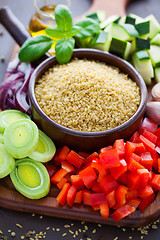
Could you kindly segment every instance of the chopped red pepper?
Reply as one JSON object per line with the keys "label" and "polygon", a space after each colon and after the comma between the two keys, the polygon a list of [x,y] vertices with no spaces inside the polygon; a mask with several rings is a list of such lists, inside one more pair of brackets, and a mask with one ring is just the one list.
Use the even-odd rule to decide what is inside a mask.
{"label": "chopped red pepper", "polygon": [[134,153],[136,154],[140,154],[146,152],[146,149],[143,143],[134,143],[135,147],[135,149]]}
{"label": "chopped red pepper", "polygon": [[60,162],[65,160],[67,155],[69,154],[70,150],[67,146],[63,146],[62,149],[61,149],[59,154],[57,158],[57,161]]}
{"label": "chopped red pepper", "polygon": [[91,193],[91,191],[89,190],[85,190],[84,188],[83,193],[83,201],[84,205],[91,205],[90,197]]}
{"label": "chopped red pepper", "polygon": [[97,193],[103,192],[101,186],[100,188],[100,184],[97,182],[92,186],[91,190],[94,192],[98,192]]}
{"label": "chopped red pepper", "polygon": [[45,165],[46,168],[48,172],[50,178],[52,178],[56,171],[56,167],[52,165],[46,164],[48,165]]}
{"label": "chopped red pepper", "polygon": [[151,179],[150,184],[153,188],[154,189],[159,191],[160,189],[160,174],[154,174],[152,180]]}
{"label": "chopped red pepper", "polygon": [[137,130],[131,137],[129,140],[131,142],[135,143],[137,139],[139,136],[139,134]]}
{"label": "chopped red pepper", "polygon": [[155,144],[154,144],[142,135],[141,134],[137,140],[138,142],[142,142],[147,150],[151,152],[153,152],[155,149]]}
{"label": "chopped red pepper", "polygon": [[118,209],[112,214],[111,215],[111,216],[114,220],[116,222],[129,215],[136,210],[136,208],[127,204],[122,207]]}
{"label": "chopped red pepper", "polygon": [[66,160],[76,167],[79,168],[80,168],[84,161],[84,158],[77,154],[75,151],[71,150],[69,154],[66,156]]}
{"label": "chopped red pepper", "polygon": [[71,208],[72,206],[73,205],[77,190],[77,189],[73,184],[69,189],[67,195],[67,203]]}
{"label": "chopped red pepper", "polygon": [[128,163],[130,159],[132,154],[135,150],[135,148],[136,148],[134,143],[127,141],[125,145],[125,159],[127,163]]}
{"label": "chopped red pepper", "polygon": [[134,199],[138,197],[138,190],[136,189],[132,190],[128,189],[126,197],[127,201],[132,200],[130,199]]}
{"label": "chopped red pepper", "polygon": [[156,143],[158,137],[154,134],[150,132],[145,129],[146,130],[144,130],[142,135],[154,144]]}
{"label": "chopped red pepper", "polygon": [[106,175],[107,175],[107,172],[105,168],[104,170],[104,167],[98,162],[100,161],[96,162],[98,161],[92,161],[91,166],[93,168],[97,170],[98,171],[98,175],[97,182],[100,182],[102,178]]}
{"label": "chopped red pepper", "polygon": [[142,199],[138,207],[142,213],[154,200],[155,198],[155,193],[151,194],[153,195],[150,195],[146,198]]}
{"label": "chopped red pepper", "polygon": [[127,187],[123,185],[119,185],[119,186],[116,191],[115,193],[116,201],[117,203],[112,207],[115,209],[117,209],[125,205],[126,201],[126,197],[128,189]]}
{"label": "chopped red pepper", "polygon": [[113,146],[110,145],[106,147],[100,149],[100,153],[102,153],[113,149]]}
{"label": "chopped red pepper", "polygon": [[62,189],[59,193],[57,197],[56,198],[58,202],[62,205],[66,205],[65,204],[67,200],[67,194],[71,186],[70,183],[65,183]]}
{"label": "chopped red pepper", "polygon": [[128,171],[129,169],[132,173],[133,172],[137,171],[137,169],[144,169],[144,166],[139,163],[136,161],[131,157],[131,158],[128,164]]}
{"label": "chopped red pepper", "polygon": [[103,167],[107,169],[109,169],[115,167],[120,166],[120,161],[119,156],[116,149],[114,149],[101,153],[100,154],[100,159]]}
{"label": "chopped red pepper", "polygon": [[61,180],[67,173],[67,171],[66,170],[61,168],[61,169],[56,172],[51,179],[51,182],[55,184],[56,184],[61,181]]}
{"label": "chopped red pepper", "polygon": [[80,175],[78,174],[76,175],[71,175],[71,183],[79,190],[84,189],[84,184],[82,179]]}
{"label": "chopped red pepper", "polygon": [[61,161],[61,168],[65,169],[68,173],[72,173],[76,171],[75,170],[73,166],[73,165],[66,161]]}
{"label": "chopped red pepper", "polygon": [[117,189],[118,185],[119,185],[116,180],[111,176],[113,175],[108,175],[103,178],[102,179],[100,182],[100,185],[104,193],[107,194],[116,189]]}
{"label": "chopped red pepper", "polygon": [[106,197],[107,202],[110,208],[114,208],[113,207],[116,203],[115,190],[113,190],[113,191],[107,194]]}
{"label": "chopped red pepper", "polygon": [[145,188],[146,187],[148,183],[151,178],[151,173],[146,169],[139,169],[138,168],[137,173],[140,177],[140,182],[141,188]]}
{"label": "chopped red pepper", "polygon": [[140,185],[140,176],[136,173],[138,172],[129,172],[128,175],[127,181],[128,179],[127,184],[128,188],[131,190],[139,189]]}
{"label": "chopped red pepper", "polygon": [[149,185],[148,185],[144,188],[140,188],[138,192],[139,197],[143,199],[144,198],[146,198],[154,193],[154,192],[151,186]]}
{"label": "chopped red pepper", "polygon": [[158,126],[158,122],[155,121],[149,118],[144,118],[144,119],[141,125],[141,128],[145,129],[152,133],[156,133],[155,132]]}
{"label": "chopped red pepper", "polygon": [[111,175],[117,180],[123,173],[127,171],[127,164],[125,160],[123,159],[121,160],[120,161],[120,166],[113,168],[110,169]]}
{"label": "chopped red pepper", "polygon": [[84,164],[85,165],[86,165],[92,162],[92,160],[99,159],[99,154],[97,152],[93,152],[93,153],[86,158],[85,157]]}
{"label": "chopped red pepper", "polygon": [[127,205],[129,205],[135,208],[136,210],[139,205],[141,201],[140,199],[136,198],[133,199],[129,199],[131,200],[127,201]]}
{"label": "chopped red pepper", "polygon": [[106,202],[106,198],[104,193],[91,193],[90,196],[90,201],[92,206],[101,204]]}
{"label": "chopped red pepper", "polygon": [[125,139],[118,139],[114,142],[113,147],[115,149],[116,149],[118,154],[121,159],[124,158],[125,153],[124,140]]}
{"label": "chopped red pepper", "polygon": [[67,183],[68,179],[67,181],[67,178],[63,177],[57,184],[57,187],[60,189],[62,189],[65,183]]}
{"label": "chopped red pepper", "polygon": [[141,159],[140,163],[146,168],[148,169],[152,169],[153,163],[153,159],[150,153],[151,152],[146,152],[141,154]]}
{"label": "chopped red pepper", "polygon": [[79,174],[83,181],[85,186],[88,188],[91,188],[93,185],[95,179],[96,181],[97,177],[97,176],[94,169],[90,166],[88,167],[87,167],[79,172]]}
{"label": "chopped red pepper", "polygon": [[100,213],[103,218],[108,219],[109,213],[109,208],[107,202],[105,203],[100,204]]}
{"label": "chopped red pepper", "polygon": [[74,203],[82,203],[83,197],[83,190],[79,190],[81,191],[76,192],[75,199],[74,198]]}

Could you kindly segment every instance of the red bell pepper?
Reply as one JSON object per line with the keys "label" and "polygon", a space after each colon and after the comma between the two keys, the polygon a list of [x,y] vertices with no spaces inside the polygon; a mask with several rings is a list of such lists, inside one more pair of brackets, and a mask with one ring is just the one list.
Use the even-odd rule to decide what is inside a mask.
{"label": "red bell pepper", "polygon": [[136,169],[144,169],[144,166],[140,164],[140,163],[136,161],[131,157],[131,158],[128,164],[128,169],[130,172],[134,172],[138,170]]}
{"label": "red bell pepper", "polygon": [[154,134],[158,137],[158,140],[160,140],[160,126],[155,132]]}
{"label": "red bell pepper", "polygon": [[74,203],[82,203],[83,197],[83,190],[79,190],[81,191],[76,192],[75,199],[74,198]]}
{"label": "red bell pepper", "polygon": [[127,187],[123,185],[119,185],[119,186],[116,191],[115,193],[116,201],[117,203],[112,207],[115,209],[117,209],[125,205],[126,201],[126,197],[128,189]]}
{"label": "red bell pepper", "polygon": [[128,176],[127,179],[128,180],[127,183],[128,188],[131,190],[139,189],[140,185],[140,176],[136,173],[138,172],[129,172],[127,176]]}
{"label": "red bell pepper", "polygon": [[83,192],[83,201],[84,205],[91,205],[90,197],[91,193],[91,191],[89,190],[84,189]]}
{"label": "red bell pepper", "polygon": [[99,159],[99,154],[97,152],[93,152],[93,153],[86,158],[85,157],[84,164],[85,165],[86,165],[92,162],[92,160]]}
{"label": "red bell pepper", "polygon": [[160,158],[158,158],[158,171],[160,174]]}
{"label": "red bell pepper", "polygon": [[69,189],[67,195],[67,206],[68,204],[71,208],[72,206],[73,205],[77,190],[77,189],[73,184]]}
{"label": "red bell pepper", "polygon": [[146,198],[154,193],[154,192],[151,186],[149,185],[148,185],[144,188],[140,188],[138,192],[138,196],[143,199],[144,198]]}
{"label": "red bell pepper", "polygon": [[88,188],[91,188],[92,187],[94,182],[97,178],[97,176],[95,170],[90,166],[88,167],[87,167],[79,172],[79,174],[83,181],[85,186]]}
{"label": "red bell pepper", "polygon": [[70,183],[65,183],[62,189],[59,193],[57,197],[56,196],[56,200],[62,205],[66,205],[65,204],[67,200],[67,194],[71,186]]}
{"label": "red bell pepper", "polygon": [[158,137],[154,134],[150,132],[145,129],[146,130],[144,130],[142,135],[154,144],[156,143]]}
{"label": "red bell pepper", "polygon": [[57,187],[60,189],[62,189],[65,183],[67,183],[68,179],[67,181],[67,178],[63,177],[57,184]]}
{"label": "red bell pepper", "polygon": [[125,153],[124,140],[125,139],[118,139],[114,142],[113,147],[113,148],[117,150],[118,156],[119,154],[120,159],[124,158]]}
{"label": "red bell pepper", "polygon": [[111,216],[114,220],[116,222],[129,215],[136,210],[136,208],[127,204],[122,207],[118,209],[113,213],[112,212]]}
{"label": "red bell pepper", "polygon": [[66,156],[66,160],[76,167],[79,168],[80,168],[84,161],[84,158],[77,154],[75,151],[71,150],[69,154]]}
{"label": "red bell pepper", "polygon": [[76,175],[71,175],[71,181],[72,185],[73,185],[79,190],[85,189],[84,188],[84,184],[82,179],[80,175],[78,174]]}
{"label": "red bell pepper", "polygon": [[157,172],[158,168],[158,160],[159,156],[157,152],[156,151],[152,151],[154,152],[151,152],[151,155],[153,159],[153,167]]}
{"label": "red bell pepper", "polygon": [[146,187],[148,183],[151,178],[151,173],[146,169],[139,169],[137,170],[137,174],[138,174],[140,178],[140,182],[141,188],[145,188]]}
{"label": "red bell pepper", "polygon": [[150,152],[153,152],[155,149],[155,144],[154,144],[142,135],[141,134],[137,140],[138,142],[142,142],[147,150]]}
{"label": "red bell pepper", "polygon": [[135,199],[129,199],[131,200],[127,201],[127,205],[129,205],[135,208],[136,210],[141,202],[141,200],[137,198],[133,198]]}
{"label": "red bell pepper", "polygon": [[141,159],[140,163],[146,168],[148,169],[152,169],[153,163],[153,159],[150,153],[151,152],[146,152],[141,154]]}
{"label": "red bell pepper", "polygon": [[134,153],[132,153],[131,158],[132,159],[136,161],[136,162],[140,162],[141,158],[141,157]]}
{"label": "red bell pepper", "polygon": [[57,158],[57,161],[60,162],[65,160],[67,155],[69,154],[70,150],[67,146],[63,146],[62,149],[61,149],[59,154]]}
{"label": "red bell pepper", "polygon": [[127,186],[128,182],[128,175],[125,171],[117,180],[118,183],[122,184]]}
{"label": "red bell pepper", "polygon": [[105,169],[109,169],[115,167],[120,166],[120,161],[119,156],[116,149],[111,149],[113,150],[110,150],[106,152],[100,153],[100,160],[102,164],[102,165]]}
{"label": "red bell pepper", "polygon": [[125,145],[125,159],[127,163],[128,163],[130,159],[132,154],[135,150],[135,148],[136,148],[134,143],[127,141]]}
{"label": "red bell pepper", "polygon": [[139,134],[137,130],[131,137],[129,140],[131,142],[135,143],[137,139],[139,136]]}
{"label": "red bell pepper", "polygon": [[68,172],[64,169],[61,168],[61,169],[56,172],[51,179],[51,182],[55,184],[56,184],[61,181],[61,180]]}
{"label": "red bell pepper", "polygon": [[116,203],[115,190],[113,190],[113,191],[107,194],[106,197],[107,202],[110,208],[114,208],[113,207]]}
{"label": "red bell pepper", "polygon": [[92,161],[91,166],[93,168],[97,170],[98,171],[98,175],[97,182],[100,182],[102,178],[106,175],[107,175],[107,170],[105,169],[104,168],[100,163],[99,161]]}
{"label": "red bell pepper", "polygon": [[158,122],[155,121],[149,118],[144,118],[144,119],[141,125],[141,128],[146,129],[148,131],[152,133],[156,133],[155,132],[158,126]]}
{"label": "red bell pepper", "polygon": [[52,165],[46,164],[48,165],[45,165],[46,168],[48,172],[50,179],[52,178],[56,171],[56,167]]}
{"label": "red bell pepper", "polygon": [[67,161],[61,161],[61,168],[65,169],[68,173],[74,173],[75,171],[75,170],[72,164],[71,164]]}
{"label": "red bell pepper", "polygon": [[113,168],[110,169],[111,175],[117,180],[123,173],[127,171],[127,164],[125,160],[123,159],[121,160],[120,161],[120,166]]}
{"label": "red bell pepper", "polygon": [[142,213],[154,200],[155,198],[155,193],[151,194],[153,195],[150,195],[146,198],[142,199],[138,207]]}
{"label": "red bell pepper", "polygon": [[92,186],[91,190],[94,192],[101,193],[103,192],[102,188],[101,188],[99,183],[97,182]]}
{"label": "red bell pepper", "polygon": [[109,213],[109,208],[107,202],[100,204],[100,213],[103,218],[108,219]]}
{"label": "red bell pepper", "polygon": [[[135,149],[134,153],[139,155],[140,154],[146,152],[146,149],[143,143],[134,143],[135,147]],[[138,138],[137,137],[137,139],[138,139]]]}
{"label": "red bell pepper", "polygon": [[111,174],[109,175],[108,175],[103,178],[102,179],[100,182],[100,186],[105,194],[107,194],[116,189],[117,189],[118,185],[119,185],[115,179],[113,178]]}
{"label": "red bell pepper", "polygon": [[107,201],[104,193],[91,193],[90,196],[90,201],[92,206],[98,205],[106,202]]}
{"label": "red bell pepper", "polygon": [[99,153],[102,153],[113,149],[113,146],[110,145],[106,147],[100,149]]}
{"label": "red bell pepper", "polygon": [[132,190],[128,189],[126,196],[126,200],[128,201],[132,199],[134,199],[138,197],[138,190],[136,189]]}
{"label": "red bell pepper", "polygon": [[160,174],[153,174],[153,176],[150,182],[149,182],[151,186],[152,186],[154,190],[158,190],[159,192],[160,188]]}
{"label": "red bell pepper", "polygon": [[79,151],[78,154],[79,155],[85,159],[88,157],[89,157],[90,154],[85,152]]}

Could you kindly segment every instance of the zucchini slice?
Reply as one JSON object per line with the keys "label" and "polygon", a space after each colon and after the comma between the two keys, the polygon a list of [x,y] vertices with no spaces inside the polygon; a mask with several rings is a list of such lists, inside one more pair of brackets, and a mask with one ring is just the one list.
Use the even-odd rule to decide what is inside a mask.
{"label": "zucchini slice", "polygon": [[155,45],[159,45],[160,47],[160,33],[157,34],[152,38],[150,42],[151,42],[151,44]]}
{"label": "zucchini slice", "polygon": [[150,21],[145,21],[140,23],[139,23],[135,25],[136,28],[139,33],[140,36],[147,34],[150,32]]}
{"label": "zucchini slice", "polygon": [[29,155],[27,156],[36,161],[42,162],[45,162],[50,161],[53,157],[56,151],[56,149],[55,145],[51,139],[51,138],[48,137],[45,133],[40,130],[39,131],[39,137],[38,144],[35,150]]}
{"label": "zucchini slice", "polygon": [[152,15],[150,15],[143,19],[146,21],[150,21],[150,30],[148,36],[151,40],[156,34],[160,32],[160,25],[156,18],[151,14]]}
{"label": "zucchini slice", "polygon": [[119,15],[113,15],[109,17],[101,23],[100,24],[100,28],[103,29],[105,28],[112,23],[118,23],[121,18]]}
{"label": "zucchini slice", "polygon": [[147,49],[150,49],[150,43],[149,39],[135,38],[134,38],[131,44],[131,49],[130,54],[131,54],[136,51]]}
{"label": "zucchini slice", "polygon": [[111,34],[113,38],[119,39],[125,41],[129,41],[133,39],[134,37],[138,37],[139,35],[139,34],[135,27],[131,24],[120,24],[112,23],[111,30]]}
{"label": "zucchini slice", "polygon": [[38,128],[34,122],[28,119],[20,119],[12,123],[5,129],[4,136],[4,144],[6,148],[6,149],[10,155],[16,158],[22,158],[27,156],[33,152],[36,149],[38,142],[39,135]]}
{"label": "zucchini slice", "polygon": [[2,132],[3,133],[6,127],[11,123],[18,119],[30,119],[29,115],[26,114],[21,112],[22,111],[16,110],[7,110],[0,112],[0,132]]}
{"label": "zucchini slice", "polygon": [[155,45],[151,45],[150,48],[150,50],[148,52],[152,63],[153,67],[159,67],[160,65],[160,46]]}
{"label": "zucchini slice", "polygon": [[15,159],[10,155],[8,153],[5,148],[4,144],[1,144],[0,142],[0,178],[4,178],[5,177],[9,174],[10,174],[13,169],[15,165]]}
{"label": "zucchini slice", "polygon": [[29,158],[22,158],[24,159],[17,160],[14,167],[13,171],[10,174],[11,180],[15,187],[20,193],[28,198],[33,199],[37,199],[41,198],[45,196],[49,193],[50,187],[50,179],[47,170],[43,164],[39,162],[37,162]]}
{"label": "zucchini slice", "polygon": [[131,46],[131,43],[129,42],[114,38],[112,38],[109,50],[109,52],[116,55],[121,57],[125,59],[127,59],[129,55]]}
{"label": "zucchini slice", "polygon": [[108,51],[111,43],[111,39],[112,39],[110,34],[109,33],[104,31],[100,31],[99,35],[91,42],[90,47],[98,49],[104,51]]}

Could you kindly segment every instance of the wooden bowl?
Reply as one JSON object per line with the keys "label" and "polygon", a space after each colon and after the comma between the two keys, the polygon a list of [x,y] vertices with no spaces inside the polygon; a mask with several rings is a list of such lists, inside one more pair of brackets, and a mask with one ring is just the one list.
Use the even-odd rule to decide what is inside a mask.
{"label": "wooden bowl", "polygon": [[36,122],[40,129],[53,139],[57,147],[62,147],[60,146],[66,145],[70,148],[77,151],[81,151],[90,152],[97,151],[101,148],[111,144],[117,139],[122,138],[126,140],[130,138],[130,137],[139,127],[143,117],[147,100],[147,90],[144,81],[140,75],[131,64],[124,60],[116,56],[109,53],[93,49],[77,49],[79,50],[74,50],[72,58],[77,58],[81,59],[85,58],[93,60],[98,60],[107,64],[115,66],[119,68],[123,72],[127,74],[134,81],[139,85],[141,98],[140,105],[138,109],[134,115],[127,121],[119,126],[109,130],[96,132],[86,132],[73,130],[62,126],[58,124],[52,120],[45,114],[37,103],[34,90],[35,84],[37,81],[45,71],[57,63],[55,56],[51,57],[44,61],[37,67],[32,75],[29,85],[29,95],[32,106],[33,107],[32,112],[33,120]]}

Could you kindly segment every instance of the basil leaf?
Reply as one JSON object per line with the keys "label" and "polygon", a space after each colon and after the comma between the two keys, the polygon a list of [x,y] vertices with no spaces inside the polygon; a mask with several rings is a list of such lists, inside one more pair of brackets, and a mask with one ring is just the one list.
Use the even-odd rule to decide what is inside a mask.
{"label": "basil leaf", "polygon": [[82,28],[78,26],[73,26],[67,33],[67,37],[71,37],[74,36],[80,32]]}
{"label": "basil leaf", "polygon": [[57,39],[65,38],[66,37],[66,33],[63,29],[59,28],[55,28],[57,27],[53,28],[49,28],[45,29],[45,31],[47,34],[48,35],[53,38],[59,38]]}
{"label": "basil leaf", "polygon": [[72,20],[72,16],[71,12],[67,6],[61,4],[57,6],[55,10],[55,20],[57,24],[57,27],[62,29],[66,32],[67,32],[71,29],[73,24]]}
{"label": "basil leaf", "polygon": [[88,37],[92,37],[95,33],[99,33],[100,31],[100,27],[98,22],[90,18],[87,18],[83,19],[79,21],[74,25],[79,26],[82,28],[80,32],[77,35],[76,33],[76,37],[81,38]]}
{"label": "basil leaf", "polygon": [[60,65],[61,64],[65,64],[69,62],[72,56],[73,50],[75,44],[75,40],[72,38],[65,38],[60,40],[56,43],[55,48],[56,58]]}
{"label": "basil leaf", "polygon": [[42,56],[43,54],[49,50],[51,46],[54,41],[50,38],[47,36],[43,35],[39,35],[39,36],[32,37],[26,40],[22,46],[19,52],[19,55],[18,55],[21,62],[30,62],[36,60]]}

